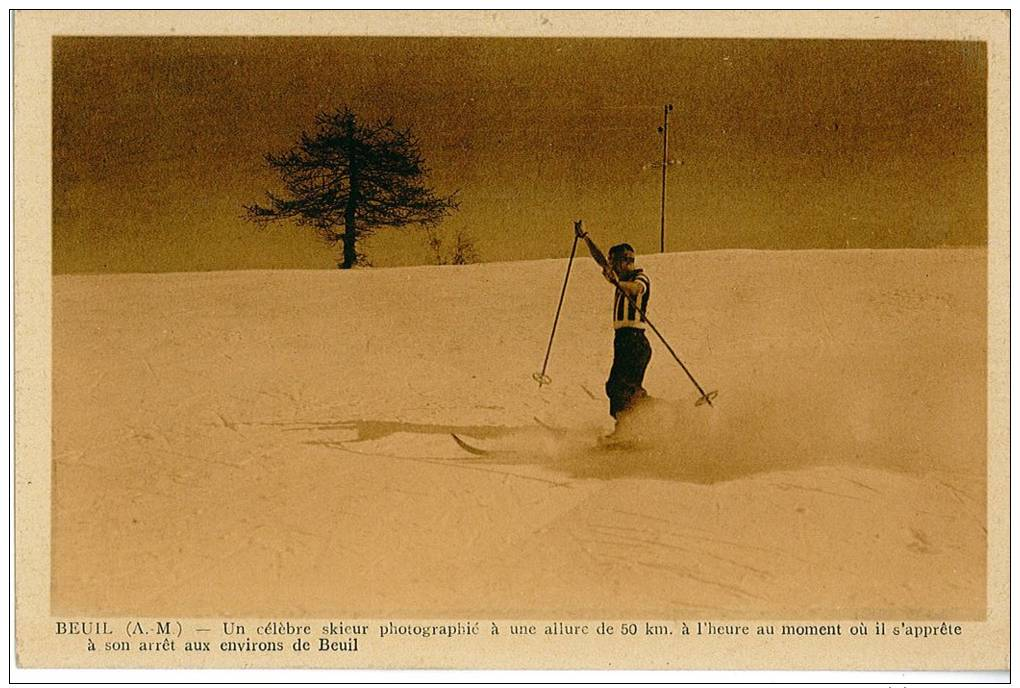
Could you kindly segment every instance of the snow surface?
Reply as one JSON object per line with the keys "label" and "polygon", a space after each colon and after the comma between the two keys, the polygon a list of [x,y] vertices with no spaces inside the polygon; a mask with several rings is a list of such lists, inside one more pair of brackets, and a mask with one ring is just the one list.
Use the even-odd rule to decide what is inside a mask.
{"label": "snow surface", "polygon": [[[576,260],[548,367],[553,384],[540,389],[531,376],[541,368],[567,260],[342,271],[281,271],[54,276],[52,611],[113,615],[398,617],[619,618],[984,618],[986,560],[986,249],[939,250],[758,252],[723,251],[638,257],[654,283],[649,316],[705,387],[721,392],[713,408],[693,406],[697,393],[655,336],[646,387],[659,401],[644,422],[651,445],[637,451],[598,451],[595,440],[613,427],[602,388],[611,360],[610,290],[589,258]],[[494,453],[479,457],[458,448],[450,432]]]}

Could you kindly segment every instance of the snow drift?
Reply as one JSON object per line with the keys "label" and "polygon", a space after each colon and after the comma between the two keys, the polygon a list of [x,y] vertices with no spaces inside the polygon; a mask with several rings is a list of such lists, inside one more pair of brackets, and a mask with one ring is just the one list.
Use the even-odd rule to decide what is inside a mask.
{"label": "snow drift", "polygon": [[[792,618],[984,618],[986,560],[986,250],[945,250],[757,252],[727,251],[638,257],[654,283],[649,315],[705,388],[721,391],[713,408],[693,406],[698,394],[656,338],[645,385],[656,401],[644,423],[651,445],[636,451],[600,452],[594,442],[612,427],[602,386],[611,361],[610,292],[591,260],[575,262],[548,369],[554,384],[540,389],[530,376],[541,368],[566,260],[335,272],[301,271],[63,276],[54,277],[52,598],[54,613],[205,616],[497,617]],[[492,452],[478,457],[456,446],[452,432]]]}

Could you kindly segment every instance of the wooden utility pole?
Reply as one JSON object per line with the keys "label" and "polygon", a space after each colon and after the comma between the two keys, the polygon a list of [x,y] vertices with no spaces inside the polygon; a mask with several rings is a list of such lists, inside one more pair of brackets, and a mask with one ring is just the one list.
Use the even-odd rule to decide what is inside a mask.
{"label": "wooden utility pole", "polygon": [[664,119],[662,127],[659,130],[663,137],[663,145],[661,183],[660,232],[660,252],[665,252],[665,212],[666,190],[666,182],[668,158],[668,117],[673,108],[673,104],[668,104],[664,106]]}

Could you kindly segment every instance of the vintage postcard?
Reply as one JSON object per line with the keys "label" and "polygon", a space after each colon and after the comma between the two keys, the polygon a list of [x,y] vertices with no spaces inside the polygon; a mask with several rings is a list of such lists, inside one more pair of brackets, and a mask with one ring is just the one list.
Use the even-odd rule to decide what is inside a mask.
{"label": "vintage postcard", "polygon": [[1009,668],[1008,340],[1009,12],[20,12],[14,13],[15,457],[16,650],[19,668],[675,669],[1005,670]]}

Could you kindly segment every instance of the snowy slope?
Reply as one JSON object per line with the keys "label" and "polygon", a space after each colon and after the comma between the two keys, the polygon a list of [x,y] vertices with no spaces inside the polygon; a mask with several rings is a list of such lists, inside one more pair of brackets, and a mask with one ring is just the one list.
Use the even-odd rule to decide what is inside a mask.
{"label": "snowy slope", "polygon": [[[710,252],[639,257],[654,283],[649,315],[705,387],[721,391],[714,408],[694,407],[696,392],[657,340],[645,387],[662,402],[649,421],[656,443],[642,452],[598,452],[594,438],[612,428],[602,387],[611,360],[610,293],[590,259],[576,261],[548,368],[554,384],[540,389],[530,376],[541,367],[567,260],[398,269],[71,276],[54,277],[53,428],[53,604],[55,613],[233,615],[580,617],[825,617],[983,618],[985,598],[985,249],[928,251]],[[494,451],[480,458],[457,447],[451,431]],[[555,436],[535,420],[566,430]]]}

